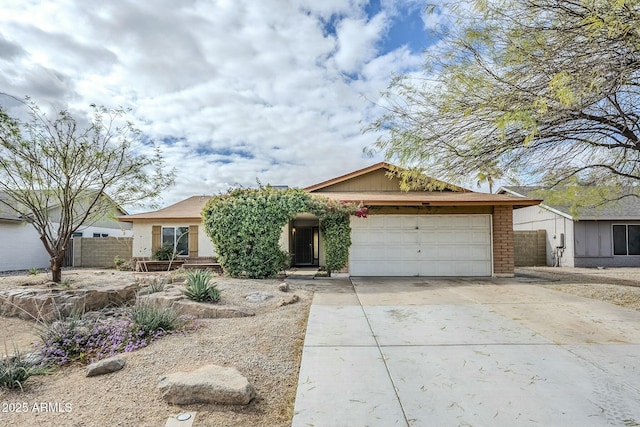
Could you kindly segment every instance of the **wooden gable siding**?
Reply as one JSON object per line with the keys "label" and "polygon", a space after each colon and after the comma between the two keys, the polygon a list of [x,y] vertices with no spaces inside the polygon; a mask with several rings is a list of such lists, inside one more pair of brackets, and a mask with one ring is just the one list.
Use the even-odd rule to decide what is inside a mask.
{"label": "wooden gable siding", "polygon": [[387,171],[382,169],[378,169],[357,177],[352,178],[345,181],[339,182],[314,191],[315,192],[356,192],[379,191],[400,191],[400,186],[399,179],[395,177],[389,178],[386,173]]}

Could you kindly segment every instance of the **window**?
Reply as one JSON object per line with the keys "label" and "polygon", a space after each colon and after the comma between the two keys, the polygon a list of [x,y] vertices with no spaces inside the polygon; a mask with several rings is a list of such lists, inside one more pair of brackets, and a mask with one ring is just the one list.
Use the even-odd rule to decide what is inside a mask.
{"label": "window", "polygon": [[614,255],[640,255],[640,225],[632,224],[617,224],[613,226],[613,233]]}
{"label": "window", "polygon": [[72,234],[72,238],[79,238],[83,237],[83,233],[81,232],[75,232],[73,233]]}
{"label": "window", "polygon": [[95,238],[106,237],[110,236],[106,233],[93,233],[93,237]]}
{"label": "window", "polygon": [[162,227],[162,247],[169,247],[175,250],[176,255],[181,256],[189,256],[189,227]]}

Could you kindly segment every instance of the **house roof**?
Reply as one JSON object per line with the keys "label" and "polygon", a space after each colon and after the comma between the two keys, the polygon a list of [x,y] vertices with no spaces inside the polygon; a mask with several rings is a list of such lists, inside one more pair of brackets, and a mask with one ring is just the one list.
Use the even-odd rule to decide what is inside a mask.
{"label": "house roof", "polygon": [[23,219],[19,213],[6,204],[1,201],[12,202],[4,192],[0,192],[0,220],[11,221],[22,221]]}
{"label": "house roof", "polygon": [[517,208],[540,204],[540,200],[520,197],[502,194],[492,194],[472,192],[441,192],[437,191],[433,192],[402,192],[323,192],[318,194],[336,200],[348,202],[361,203],[364,205],[387,206],[470,206],[507,205]]}
{"label": "house roof", "polygon": [[136,214],[120,216],[118,219],[124,222],[133,222],[137,220],[151,220],[155,219],[162,220],[193,220],[200,221],[201,217],[201,212],[205,205],[211,198],[211,196],[193,196],[164,208],[154,211]]}
{"label": "house roof", "polygon": [[[304,188],[309,192],[322,195],[331,199],[377,206],[480,206],[509,205],[516,208],[540,204],[541,200],[532,198],[520,197],[509,195],[500,195],[475,192],[422,175],[417,175],[418,182],[423,184],[436,183],[435,188],[440,188],[444,191],[401,191],[398,178],[393,175],[385,176],[389,172],[401,172],[403,169],[385,162],[381,162],[371,166]],[[366,184],[362,184],[366,174],[371,177],[375,175],[384,179],[377,181],[379,186],[384,187],[386,191],[369,191]],[[360,185],[344,185],[350,181],[354,183],[360,182]]]}
{"label": "house roof", "polygon": [[[24,217],[17,211],[9,206],[14,203],[14,200],[8,196],[6,192],[0,192],[0,220],[23,221]],[[119,205],[109,196],[107,194],[103,194],[107,201],[113,204],[114,206],[120,213],[127,214],[127,211],[125,210]],[[53,203],[48,206],[48,210],[56,209],[56,208],[60,207],[60,203]],[[40,191],[38,190],[32,190],[35,191]]]}
{"label": "house roof", "polygon": [[[336,200],[372,206],[487,206],[502,205],[517,208],[540,204],[541,200],[533,198],[522,197],[518,195],[477,193],[464,188],[437,181],[445,191],[401,191],[399,187],[395,190],[389,190],[390,186],[386,183],[387,191],[331,191],[331,187],[351,180],[356,181],[365,175],[375,173],[384,178],[383,171],[395,171],[399,169],[385,162],[383,162],[307,187],[305,191]],[[120,221],[127,222],[154,220],[187,220],[200,221],[203,208],[213,196],[193,196],[169,206],[155,211],[117,217]]]}
{"label": "house roof", "polygon": [[[576,220],[640,220],[640,197],[631,195],[615,200],[607,201],[589,206],[575,206],[570,202],[565,203],[549,202],[543,201],[540,205],[541,207],[554,212],[569,219]],[[508,186],[500,188],[499,193],[508,194],[521,197],[538,197],[545,188],[540,186]],[[599,187],[590,187],[596,189]]]}
{"label": "house roof", "polygon": [[[354,171],[329,180],[324,181],[305,188],[305,191],[311,192],[315,192],[340,183],[377,171],[382,170],[386,172],[400,172],[406,169],[395,166],[386,162],[380,162],[370,166]],[[470,190],[434,179],[430,177],[424,176],[426,180],[438,183],[445,189],[450,191],[465,192],[472,192]]]}

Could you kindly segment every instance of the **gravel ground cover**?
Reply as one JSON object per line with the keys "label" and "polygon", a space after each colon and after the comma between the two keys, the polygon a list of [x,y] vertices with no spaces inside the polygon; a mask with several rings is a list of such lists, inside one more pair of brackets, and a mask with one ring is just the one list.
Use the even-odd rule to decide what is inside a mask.
{"label": "gravel ground cover", "polygon": [[[84,366],[76,365],[58,369],[52,375],[31,377],[25,383],[24,392],[0,390],[0,426],[163,426],[170,415],[185,411],[198,411],[194,426],[290,426],[306,323],[314,286],[306,282],[290,282],[291,290],[286,295],[277,290],[278,281],[239,280],[221,277],[215,279],[222,292],[222,304],[240,306],[256,311],[255,317],[205,320],[196,332],[166,336],[147,347],[124,355],[126,366],[123,370],[110,375],[86,378]],[[215,405],[196,405],[174,406],[163,402],[156,388],[157,378],[168,373],[194,369],[209,363],[235,367],[255,385],[258,397],[246,407]],[[518,277],[526,277],[526,282],[581,296],[599,299],[640,311],[640,269],[584,269],[533,267],[517,269]],[[14,346],[28,352],[37,337],[33,322],[10,318],[0,318],[0,351],[12,352]],[[63,276],[68,287],[95,286],[111,281],[134,281],[139,274],[109,270],[67,270]],[[0,273],[0,286],[46,286],[48,276],[42,273],[34,276],[24,272]],[[274,298],[258,304],[246,302],[245,295],[257,291],[274,293]],[[281,297],[296,294],[300,297],[300,302],[282,307],[277,306]]]}
{"label": "gravel ground cover", "polygon": [[590,268],[546,267],[528,267],[516,269],[516,273],[530,277],[538,277],[542,280],[538,285],[578,296],[601,300],[624,307],[640,311],[640,268],[608,268],[604,269]]}
{"label": "gravel ground cover", "polygon": [[[306,322],[313,292],[292,283],[289,293],[278,292],[277,285],[282,282],[267,280],[240,280],[220,277],[214,279],[222,294],[221,304],[245,307],[257,313],[254,317],[204,320],[197,331],[167,336],[142,349],[123,354],[127,364],[124,369],[109,375],[86,378],[84,366],[78,365],[61,368],[50,375],[30,377],[24,384],[24,392],[0,390],[0,426],[163,426],[170,415],[186,411],[198,411],[194,426],[290,426]],[[169,405],[162,400],[156,386],[159,377],[169,373],[194,369],[207,364],[236,367],[257,389],[257,397],[246,407],[215,405]],[[12,353],[14,345],[26,352],[37,337],[34,332],[34,323],[13,318],[0,318],[0,345]],[[133,280],[133,272],[75,270],[65,272],[62,277],[70,280],[69,286],[81,286],[115,280]],[[0,286],[43,286],[46,275],[14,275],[0,277]],[[244,298],[248,293],[258,291],[273,293],[274,297],[262,303],[248,303]],[[280,298],[296,293],[301,301],[291,305],[277,307]]]}

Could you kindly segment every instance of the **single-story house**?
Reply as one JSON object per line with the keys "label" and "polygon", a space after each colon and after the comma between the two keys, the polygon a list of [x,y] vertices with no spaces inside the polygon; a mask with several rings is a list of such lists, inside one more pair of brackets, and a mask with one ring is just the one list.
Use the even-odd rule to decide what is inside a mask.
{"label": "single-story house", "polygon": [[[34,268],[46,268],[50,266],[50,257],[46,251],[35,228],[18,213],[5,204],[0,202],[0,238],[4,243],[0,248],[0,271],[23,270]],[[113,212],[89,224],[83,225],[74,233],[72,237],[132,237],[131,224],[119,222],[116,217],[127,213],[113,202]],[[52,206],[49,211],[49,216],[53,220],[59,216],[59,206]],[[9,198],[0,191],[0,198],[10,204]],[[53,222],[53,230],[58,225]]]}
{"label": "single-story house", "polygon": [[212,242],[205,232],[201,217],[201,211],[212,196],[193,196],[169,206],[155,211],[123,216],[119,217],[120,221],[132,223],[133,249],[132,257],[142,259],[151,258],[154,251],[167,245],[175,248],[178,257],[199,258],[215,257],[215,251]]}
{"label": "single-story house", "polygon": [[[570,206],[543,202],[538,206],[532,206],[514,211],[513,220],[514,230],[546,230],[547,240],[547,265],[556,265],[572,267],[607,267],[640,266],[640,198],[631,196],[592,207],[582,207],[573,212]],[[500,194],[530,198],[543,187],[519,186],[509,186],[499,189]]]}
{"label": "single-story house", "polygon": [[[396,168],[386,162],[382,162],[308,187],[306,191],[340,201],[353,202],[368,207],[368,218],[351,217],[352,243],[349,254],[348,273],[355,276],[512,276],[514,272],[513,234],[512,213],[514,209],[537,205],[540,200],[517,196],[480,193],[443,183],[440,191],[401,191],[400,179],[392,173]],[[133,223],[134,236],[133,257],[150,257],[153,250],[165,244],[177,245],[183,257],[215,257],[215,249],[202,228],[200,212],[210,197],[194,196],[158,211],[124,216],[119,220]],[[281,239],[281,246],[290,253],[296,266],[322,266],[324,262],[323,240],[319,230],[319,219],[311,214],[300,214],[285,227]]]}

